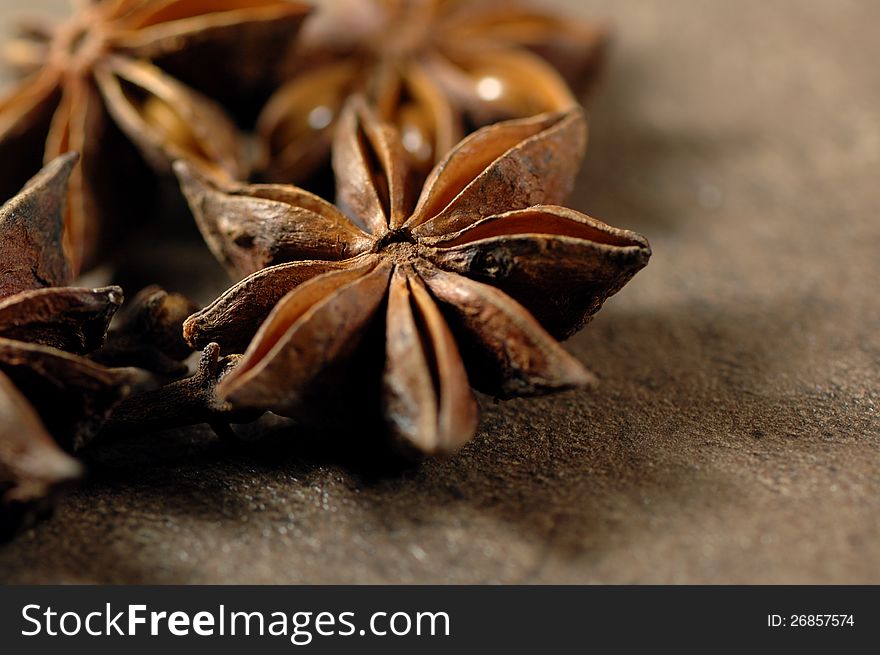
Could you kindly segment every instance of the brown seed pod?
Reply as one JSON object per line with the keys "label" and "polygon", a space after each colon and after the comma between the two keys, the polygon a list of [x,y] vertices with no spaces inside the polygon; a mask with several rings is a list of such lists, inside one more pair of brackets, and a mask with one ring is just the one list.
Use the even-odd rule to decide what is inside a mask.
{"label": "brown seed pod", "polygon": [[584,96],[596,81],[606,39],[606,30],[597,24],[545,12],[521,3],[495,0],[418,0],[406,3],[395,0],[343,0],[317,13],[304,29],[290,81],[271,98],[258,121],[258,131],[266,151],[265,173],[271,181],[301,182],[327,162],[333,134],[346,99],[355,93],[366,92],[383,120],[395,125],[401,134],[401,144],[421,173],[427,172],[468,130],[500,120],[569,109],[576,104],[575,94]]}
{"label": "brown seed pod", "polygon": [[[114,144],[112,122],[157,170],[168,170],[172,160],[185,156],[210,174],[241,179],[248,174],[247,154],[237,129],[217,103],[177,78],[203,82],[204,90],[247,88],[278,57],[281,44],[291,44],[308,9],[306,4],[281,0],[230,0],[208,3],[197,0],[108,0],[100,2],[75,2],[76,11],[67,22],[24,30],[8,49],[26,77],[0,101],[0,178],[8,187],[0,188],[0,195],[12,194],[37,164],[32,154],[43,152],[46,162],[68,151],[78,151],[83,159],[71,178],[65,220],[65,249],[74,272],[96,263],[98,237],[112,221],[111,202],[119,202],[115,192],[129,183],[124,167],[123,150]],[[121,215],[131,215],[135,207],[128,192],[123,194]]]}
{"label": "brown seed pod", "polygon": [[[176,165],[182,188],[214,254],[244,280],[184,323],[185,338],[198,347],[214,341],[233,353],[250,341],[240,363],[219,383],[218,393],[238,407],[262,408],[295,418],[304,414],[318,385],[338,388],[358,372],[347,364],[375,345],[367,336],[378,328],[385,334],[381,379],[383,416],[390,432],[403,447],[430,454],[450,454],[462,446],[477,430],[477,409],[468,384],[500,397],[533,395],[592,384],[593,376],[556,341],[583,326],[592,314],[648,261],[651,251],[645,238],[556,205],[568,195],[585,145],[585,121],[580,108],[487,126],[461,142],[436,166],[417,197],[409,161],[396,128],[378,119],[362,99],[354,98],[342,115],[333,147],[338,193],[336,206],[289,186],[217,185],[183,161]],[[369,398],[370,388],[363,386],[357,395]],[[256,220],[260,216],[285,217],[281,220]]]}
{"label": "brown seed pod", "polygon": [[128,398],[119,405],[106,425],[105,432],[110,437],[128,436],[170,428],[208,423],[218,435],[225,437],[230,434],[229,423],[249,423],[259,417],[263,412],[251,410],[237,410],[226,400],[221,398],[216,391],[218,385],[233,369],[240,359],[239,355],[221,357],[219,345],[209,343],[203,350],[196,373],[192,376]]}
{"label": "brown seed pod", "polygon": [[53,493],[79,476],[82,468],[56,445],[71,451],[91,440],[111,410],[127,394],[134,379],[131,371],[106,369],[75,353],[87,353],[102,345],[109,322],[122,301],[121,288],[84,289],[67,287],[73,276],[61,246],[68,179],[77,158],[73,153],[53,161],[26,185],[21,192],[0,208],[0,261],[4,262],[0,278],[0,490],[3,502],[0,511],[0,523],[5,533],[40,509]]}

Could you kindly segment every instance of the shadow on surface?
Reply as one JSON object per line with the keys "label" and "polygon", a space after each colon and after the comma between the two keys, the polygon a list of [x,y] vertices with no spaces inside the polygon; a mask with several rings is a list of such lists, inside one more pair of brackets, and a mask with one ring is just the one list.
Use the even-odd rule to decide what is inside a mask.
{"label": "shadow on surface", "polygon": [[[62,507],[62,516],[34,530],[41,543],[61,539],[77,557],[57,559],[60,579],[83,577],[105,581],[159,582],[163,563],[157,559],[155,572],[143,560],[161,556],[146,550],[137,563],[126,555],[153,521],[189,531],[193,521],[214,524],[233,533],[249,520],[270,529],[283,519],[274,512],[284,504],[277,497],[317,497],[327,486],[347,500],[352,530],[368,524],[372,536],[352,535],[372,539],[454,522],[470,530],[513,529],[538,550],[533,568],[517,580],[535,579],[548,557],[596,559],[620,545],[630,530],[627,513],[643,516],[646,501],[655,507],[696,505],[708,494],[735,497],[727,473],[713,465],[712,453],[745,460],[814,447],[822,416],[806,417],[779,397],[776,376],[803,346],[802,307],[783,307],[770,319],[764,307],[740,305],[738,312],[714,307],[673,308],[645,316],[609,311],[570,344],[572,350],[602,375],[603,382],[597,393],[570,392],[540,399],[495,403],[484,397],[481,433],[457,458],[414,465],[391,459],[365,433],[310,431],[273,417],[239,428],[240,444],[221,443],[206,427],[154,435],[112,445],[91,456],[92,479]],[[819,409],[833,398],[814,398]],[[87,515],[97,510],[102,518],[98,523]],[[95,537],[106,524],[107,539]],[[318,539],[330,537],[314,526]]]}

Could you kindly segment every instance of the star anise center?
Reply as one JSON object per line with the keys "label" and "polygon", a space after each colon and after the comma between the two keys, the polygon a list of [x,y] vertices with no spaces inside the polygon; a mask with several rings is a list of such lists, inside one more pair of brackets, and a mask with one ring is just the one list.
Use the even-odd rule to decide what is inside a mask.
{"label": "star anise center", "polygon": [[422,245],[414,238],[409,229],[401,228],[396,230],[389,230],[376,241],[373,250],[388,261],[400,265],[408,264],[424,258]]}

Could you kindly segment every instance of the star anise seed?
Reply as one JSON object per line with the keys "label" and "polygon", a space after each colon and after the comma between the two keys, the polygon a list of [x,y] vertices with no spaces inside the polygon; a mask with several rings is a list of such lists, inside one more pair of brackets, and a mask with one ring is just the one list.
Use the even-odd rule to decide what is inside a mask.
{"label": "star anise seed", "polygon": [[[569,194],[585,146],[586,122],[580,109],[499,123],[480,130],[463,140],[434,168],[418,198],[412,188],[409,162],[396,129],[378,119],[362,99],[354,98],[343,113],[333,145],[338,194],[336,206],[292,186],[218,185],[181,161],[175,166],[199,226],[218,258],[244,279],[184,324],[185,336],[195,346],[215,341],[229,353],[246,348],[242,361],[220,384],[217,391],[236,406],[261,408],[296,418],[306,411],[315,384],[341,381],[356,374],[348,364],[366,345],[368,333],[379,325],[385,336],[381,377],[384,420],[398,443],[428,454],[452,454],[475,434],[478,408],[468,386],[502,397],[534,395],[591,384],[593,376],[555,340],[579,329],[608,297],[645,265],[651,252],[645,238],[556,205]],[[368,380],[357,395],[370,396]]]}
{"label": "star anise seed", "polygon": [[64,209],[68,182],[77,160],[76,153],[68,153],[54,160],[24,186],[21,192],[0,208],[0,255],[4,264],[0,283],[0,369],[38,409],[55,437],[65,448],[72,449],[93,435],[113,405],[124,397],[128,389],[130,374],[124,371],[107,369],[79,356],[97,349],[103,344],[109,322],[122,303],[123,295],[119,287],[88,289],[69,287],[73,277],[70,265],[63,252]]}

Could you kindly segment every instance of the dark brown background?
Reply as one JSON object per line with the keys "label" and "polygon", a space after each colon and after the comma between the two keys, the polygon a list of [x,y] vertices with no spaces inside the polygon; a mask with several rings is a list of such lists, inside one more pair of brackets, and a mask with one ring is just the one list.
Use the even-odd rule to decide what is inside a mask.
{"label": "dark brown background", "polygon": [[[618,38],[605,91],[593,108],[592,143],[573,206],[615,224],[647,233],[656,252],[650,265],[568,346],[603,379],[599,391],[485,406],[481,434],[456,459],[382,476],[356,461],[340,465],[339,449],[289,429],[276,429],[271,443],[235,451],[217,447],[207,430],[142,439],[104,456],[92,481],[62,504],[54,518],[0,549],[0,579],[10,582],[640,582],[880,582],[880,431],[878,427],[880,236],[880,85],[876,74],[878,2],[788,1],[601,0],[569,3],[573,10],[612,20]],[[0,3],[0,20],[8,27],[13,1]]]}

